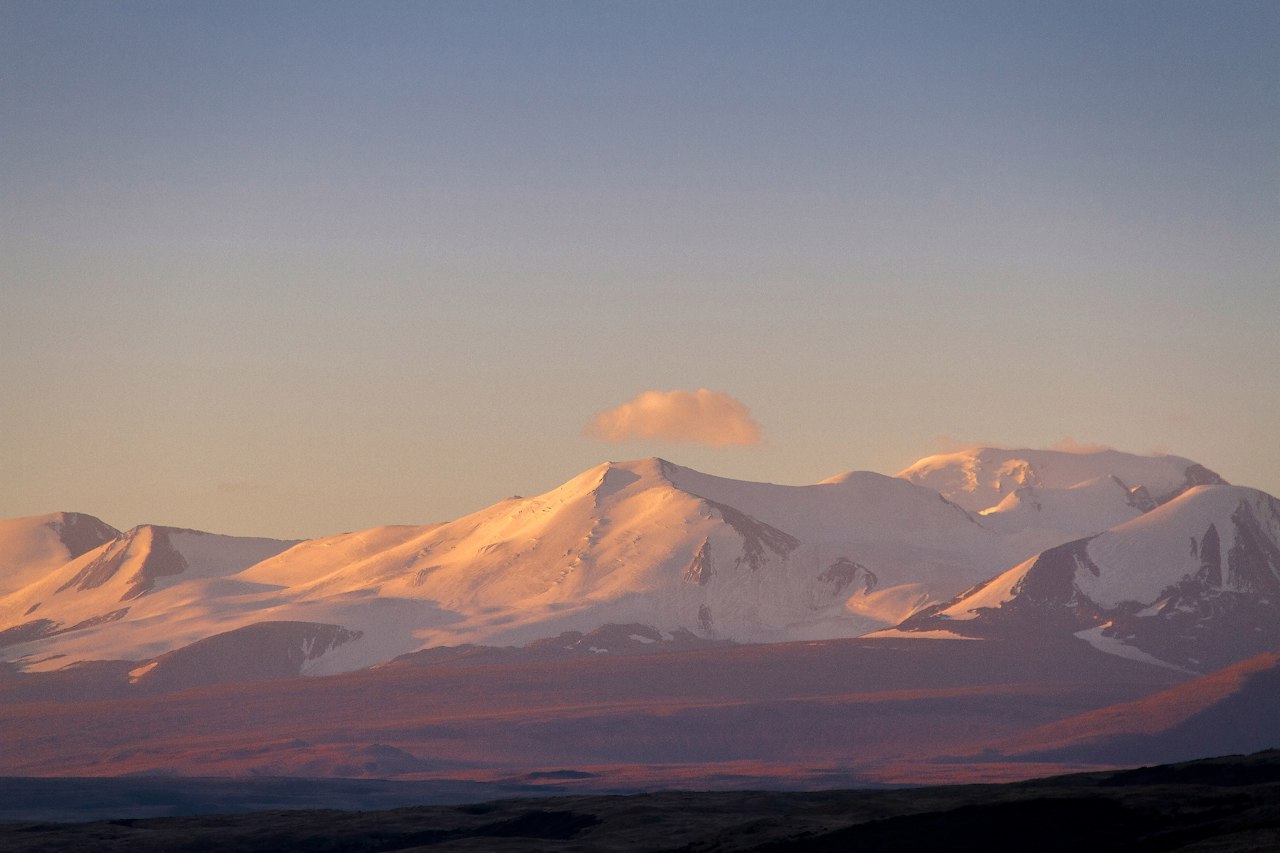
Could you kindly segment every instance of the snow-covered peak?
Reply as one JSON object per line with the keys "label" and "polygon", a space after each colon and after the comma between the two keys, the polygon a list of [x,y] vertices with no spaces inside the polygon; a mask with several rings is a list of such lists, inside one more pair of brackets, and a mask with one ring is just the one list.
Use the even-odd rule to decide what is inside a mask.
{"label": "snow-covered peak", "polygon": [[[1096,576],[1084,572],[1078,579],[1079,588],[1103,606],[1114,606],[1126,601],[1150,602],[1171,587],[1213,565],[1213,587],[1240,592],[1264,590],[1252,588],[1269,582],[1244,567],[1249,560],[1266,560],[1268,543],[1273,553],[1280,542],[1280,501],[1261,491],[1238,485],[1197,486],[1153,511],[1093,538],[1086,547],[1090,559],[1108,570]],[[1280,591],[1280,562],[1274,567],[1272,584]]]}
{"label": "snow-covered peak", "polygon": [[54,600],[62,604],[63,614],[83,614],[91,618],[159,589],[173,585],[179,578],[183,581],[231,575],[292,546],[295,542],[267,539],[226,536],[163,526],[139,525],[80,555],[31,583],[0,598],[0,614],[33,613],[43,606],[42,617]]}
{"label": "snow-covered peak", "polygon": [[[1248,591],[1269,581],[1251,578],[1248,569],[1231,570],[1234,551],[1238,568],[1246,557],[1265,561],[1280,543],[1280,500],[1258,490],[1235,485],[1197,486],[1152,511],[1102,533],[1060,546],[1019,564],[941,611],[948,618],[970,619],[983,608],[998,608],[1026,589],[1025,578],[1037,572],[1059,571],[1058,564],[1070,566],[1071,579],[1060,584],[1065,600],[1077,592],[1103,608],[1150,603],[1183,580],[1197,575],[1206,566],[1216,566],[1212,586],[1233,591]],[[1065,562],[1049,556],[1052,551],[1071,555]],[[1280,590],[1280,562],[1272,573]]]}
{"label": "snow-covered peak", "polygon": [[1137,517],[1155,505],[1140,486],[1132,490],[1114,475],[1085,481],[1066,488],[1050,488],[1029,485],[1020,487],[1010,492],[996,505],[980,512],[983,524],[1001,532],[1012,533],[1028,529],[1049,528],[1059,531],[1067,538],[1081,537],[1097,533]]}
{"label": "snow-covered peak", "polygon": [[[586,470],[547,492],[530,498],[518,498],[517,501],[533,501],[545,506],[565,505],[581,499],[587,499],[597,504],[625,491],[629,493],[655,488],[672,488],[669,473],[679,467],[662,459],[654,457],[620,462],[610,461],[602,463]],[[486,513],[492,508],[487,508],[478,514]]]}
{"label": "snow-covered peak", "polygon": [[57,512],[39,516],[0,520],[0,595],[19,589],[45,576],[67,562],[119,535],[119,531],[90,515],[73,512]]}
{"label": "snow-covered peak", "polygon": [[926,457],[900,472],[899,477],[934,489],[950,500],[974,512],[994,510],[1011,494],[1020,489],[1070,489],[1092,481],[1114,477],[1127,490],[1144,489],[1156,504],[1167,501],[1191,486],[1225,482],[1215,473],[1188,459],[1166,455],[1143,456],[1112,450],[1085,452],[980,447],[962,451]]}

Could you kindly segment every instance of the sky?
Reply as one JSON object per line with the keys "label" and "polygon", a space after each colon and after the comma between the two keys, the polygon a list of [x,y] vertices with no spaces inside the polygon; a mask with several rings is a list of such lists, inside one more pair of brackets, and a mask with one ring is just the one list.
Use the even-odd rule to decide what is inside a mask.
{"label": "sky", "polygon": [[[81,510],[119,527],[156,523],[245,535],[307,537],[379,525],[449,520],[514,494],[537,494],[604,460],[658,456],[721,476],[800,484],[858,468],[893,474],[920,457],[970,444],[1041,448],[1067,441],[1189,456],[1237,483],[1280,493],[1280,5],[1273,2],[809,2],[57,3],[3,1],[0,19],[0,517]],[[704,417],[735,419],[710,440]]]}

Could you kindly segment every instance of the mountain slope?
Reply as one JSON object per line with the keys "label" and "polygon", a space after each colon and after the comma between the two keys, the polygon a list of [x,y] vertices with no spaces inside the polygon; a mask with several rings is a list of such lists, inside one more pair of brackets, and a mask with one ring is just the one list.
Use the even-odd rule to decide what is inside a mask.
{"label": "mountain slope", "polygon": [[1274,723],[1280,719],[1280,653],[1272,652],[1250,658],[1219,671],[1140,699],[1091,711],[1043,726],[992,747],[997,752],[1026,759],[1043,759],[1143,763],[1180,760],[1213,753],[1230,754],[1273,748],[1280,739]]}
{"label": "mountain slope", "polygon": [[[514,643],[610,623],[636,623],[746,641],[855,635],[972,581],[1001,551],[1000,539],[930,491],[872,473],[849,482],[792,488],[714,478],[656,459],[599,465],[542,496],[512,499],[451,523],[393,535],[383,529],[307,543],[242,573],[241,580],[289,587],[288,598],[303,608],[357,597],[432,604],[435,611],[410,613],[419,645],[465,642]],[[353,625],[332,613],[322,620],[315,612],[307,618]],[[380,626],[359,624],[358,629],[376,637]],[[386,547],[368,547],[371,536]]]}
{"label": "mountain slope", "polygon": [[80,513],[60,512],[48,515],[0,520],[0,596],[37,581],[67,562],[113,539],[121,533],[95,517]]}
{"label": "mountain slope", "polygon": [[[22,659],[35,652],[49,666],[59,666],[77,660],[110,658],[145,659],[217,632],[218,614],[208,607],[220,596],[244,592],[244,587],[228,577],[293,545],[289,541],[225,536],[175,528],[144,525],[129,530],[67,562],[29,585],[0,597],[0,647],[11,660]],[[133,639],[127,639],[102,627],[115,623]]]}
{"label": "mountain slope", "polygon": [[313,623],[267,621],[260,622],[203,639],[182,648],[169,652],[130,672],[130,681],[146,692],[169,692],[190,687],[230,682],[242,682],[287,678],[301,674],[309,664],[339,646],[359,639],[359,634],[338,626]]}
{"label": "mountain slope", "polygon": [[1259,653],[1280,648],[1280,501],[1258,490],[1225,485],[1195,487],[1148,514],[1108,531],[1050,549],[945,604],[926,609],[904,621],[898,630],[906,633],[942,630],[965,636],[1028,636],[1047,631],[1074,632],[1105,651],[1153,659],[1198,671],[1209,671]]}

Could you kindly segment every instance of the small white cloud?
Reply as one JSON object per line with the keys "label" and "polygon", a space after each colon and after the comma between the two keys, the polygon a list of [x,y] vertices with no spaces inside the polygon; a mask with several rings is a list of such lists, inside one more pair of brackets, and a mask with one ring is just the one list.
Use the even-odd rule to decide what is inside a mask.
{"label": "small white cloud", "polygon": [[761,429],[745,404],[724,392],[699,389],[695,391],[643,391],[632,400],[594,415],[584,429],[584,435],[611,443],[640,439],[654,439],[675,443],[693,443],[716,447],[757,445],[761,439]]}

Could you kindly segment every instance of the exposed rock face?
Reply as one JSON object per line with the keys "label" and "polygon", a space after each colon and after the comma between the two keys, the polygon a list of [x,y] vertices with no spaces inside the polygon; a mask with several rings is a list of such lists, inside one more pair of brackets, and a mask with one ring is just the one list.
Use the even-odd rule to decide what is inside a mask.
{"label": "exposed rock face", "polygon": [[121,532],[92,516],[83,513],[69,512],[63,513],[60,521],[55,521],[51,525],[67,549],[71,560],[111,540]]}
{"label": "exposed rock face", "polygon": [[861,592],[865,594],[874,591],[878,582],[876,575],[864,566],[845,557],[841,557],[818,576],[818,581],[828,586],[834,597],[857,583],[861,584]]}
{"label": "exposed rock face", "polygon": [[713,574],[713,567],[710,550],[710,540],[705,540],[695,555],[684,575],[684,579],[688,582],[704,586],[709,582]]}
{"label": "exposed rock face", "polygon": [[741,555],[735,559],[735,565],[747,564],[753,571],[761,568],[769,558],[769,552],[778,557],[785,557],[800,545],[800,540],[778,529],[760,521],[730,506],[704,499],[705,503],[742,537],[743,545]]}
{"label": "exposed rock face", "polygon": [[566,660],[597,657],[601,655],[624,657],[700,649],[724,648],[735,645],[732,641],[707,639],[684,629],[667,633],[639,623],[603,625],[590,632],[570,631],[521,646],[495,646],[468,644],[457,646],[439,646],[400,656],[376,668],[428,667],[444,664],[473,663],[506,663]]}
{"label": "exposed rock face", "polygon": [[1157,505],[1162,505],[1180,496],[1190,489],[1197,486],[1214,485],[1228,485],[1227,481],[1215,472],[1200,464],[1194,463],[1186,467],[1184,482],[1171,491],[1154,500]]}
{"label": "exposed rock face", "polygon": [[0,648],[13,645],[17,645],[57,634],[58,623],[48,619],[34,619],[0,631]]}
{"label": "exposed rock face", "polygon": [[125,607],[85,619],[66,627],[54,620],[46,619],[35,619],[0,631],[0,648],[52,637],[117,621],[125,617],[130,609]]}
{"label": "exposed rock face", "polygon": [[[1148,512],[1158,506],[1157,502],[1151,496],[1148,489],[1144,486],[1139,485],[1131,488],[1125,487],[1129,496],[1128,501],[1130,505],[1142,512]],[[1117,479],[1123,487],[1124,484]]]}

